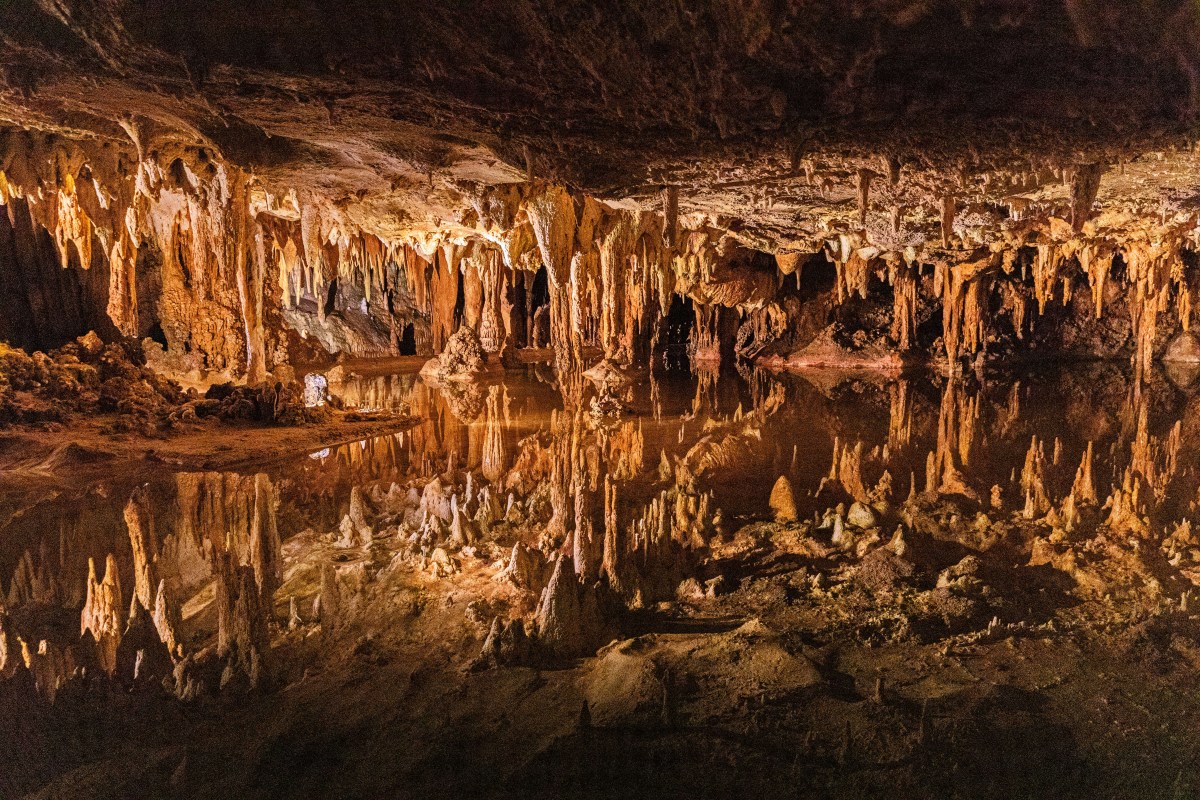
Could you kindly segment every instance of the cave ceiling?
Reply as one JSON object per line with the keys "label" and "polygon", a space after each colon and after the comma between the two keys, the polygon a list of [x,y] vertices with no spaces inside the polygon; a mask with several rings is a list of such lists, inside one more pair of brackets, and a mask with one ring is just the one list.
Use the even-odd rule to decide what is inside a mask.
{"label": "cave ceiling", "polygon": [[1196,157],[1193,140],[1200,93],[1196,54],[1200,14],[1192,3],[862,1],[858,2],[579,2],[331,3],[80,0],[10,0],[0,6],[0,121],[11,126],[100,143],[135,156],[202,147],[251,173],[275,214],[289,215],[289,197],[319,198],[383,239],[466,229],[467,187],[546,179],[616,204],[659,209],[665,187],[676,187],[681,217],[732,232],[748,246],[768,251],[809,250],[838,233],[877,230],[880,250],[921,244],[934,251],[950,241],[946,208],[981,241],[1053,233],[1049,219],[1071,220],[1072,194],[1088,171],[1102,175],[1089,232],[1151,232],[1192,209]]}

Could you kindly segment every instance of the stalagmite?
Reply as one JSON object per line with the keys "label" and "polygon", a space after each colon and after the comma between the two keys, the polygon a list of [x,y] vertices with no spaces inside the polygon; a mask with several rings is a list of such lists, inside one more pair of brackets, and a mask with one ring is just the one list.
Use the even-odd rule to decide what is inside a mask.
{"label": "stalagmite", "polygon": [[543,592],[537,616],[536,627],[539,641],[556,655],[567,657],[580,654],[585,651],[587,645],[582,632],[582,614],[579,596],[579,585],[570,556],[560,555],[555,563],[551,578]]}
{"label": "stalagmite", "polygon": [[1096,505],[1097,497],[1094,481],[1092,475],[1093,449],[1093,442],[1089,441],[1076,474],[1072,488],[1071,495],[1076,503]]}
{"label": "stalagmite", "polygon": [[576,366],[571,344],[572,334],[568,288],[576,222],[574,203],[567,191],[559,186],[547,185],[528,198],[526,210],[549,278],[551,313],[551,339],[555,349],[557,366],[560,376],[570,376]]}
{"label": "stalagmite", "polygon": [[1038,518],[1050,511],[1050,503],[1046,490],[1044,480],[1044,444],[1034,436],[1029,447],[1021,474],[1021,489],[1025,496],[1024,515],[1026,519],[1033,519]]}
{"label": "stalagmite", "polygon": [[[1200,578],[1200,333],[1191,330],[1200,287],[1200,4],[1184,2],[828,2],[215,4],[76,0],[0,2],[0,710],[0,795],[441,796],[865,795],[1078,794],[1105,784],[1165,797],[1194,794],[1189,740],[1200,706],[1187,687],[1200,657],[1192,611]],[[1112,718],[1121,734],[1108,759],[1094,723]]]}
{"label": "stalagmite", "polygon": [[769,500],[769,504],[777,522],[786,523],[794,523],[797,519],[797,512],[792,485],[786,476],[781,475],[774,485]]}
{"label": "stalagmite", "polygon": [[225,671],[221,679],[222,686],[237,681],[244,681],[249,689],[258,688],[267,677],[266,660],[270,645],[267,623],[271,614],[270,599],[259,594],[253,567],[237,566],[227,553],[218,559],[215,571],[217,583],[218,637],[218,653],[225,662]]}

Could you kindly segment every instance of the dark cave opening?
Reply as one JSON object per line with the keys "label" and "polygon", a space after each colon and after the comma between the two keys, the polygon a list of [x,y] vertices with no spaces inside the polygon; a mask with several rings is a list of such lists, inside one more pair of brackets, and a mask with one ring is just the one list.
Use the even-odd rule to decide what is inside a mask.
{"label": "dark cave opening", "polygon": [[324,315],[328,316],[336,310],[336,304],[338,289],[338,280],[335,276],[330,282],[324,304],[323,311]]}
{"label": "dark cave opening", "polygon": [[107,315],[108,293],[108,268],[104,258],[96,258],[85,270],[79,261],[79,254],[73,243],[68,243],[68,264],[65,269],[59,262],[59,253],[50,235],[44,228],[34,227],[26,202],[13,198],[8,213],[0,213],[0,340],[27,350],[48,350],[62,345],[92,330],[108,341],[120,335]]}
{"label": "dark cave opening", "polygon": [[400,355],[417,355],[417,350],[415,332],[415,327],[413,323],[409,322],[404,327],[398,345]]}

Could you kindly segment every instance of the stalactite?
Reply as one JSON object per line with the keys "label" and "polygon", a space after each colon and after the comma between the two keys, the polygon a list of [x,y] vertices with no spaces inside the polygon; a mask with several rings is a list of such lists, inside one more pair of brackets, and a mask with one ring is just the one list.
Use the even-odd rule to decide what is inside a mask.
{"label": "stalactite", "polygon": [[902,352],[913,348],[917,324],[917,298],[918,286],[917,275],[913,269],[898,263],[889,266],[889,279],[893,287],[893,312],[891,328],[891,335]]}
{"label": "stalactite", "polygon": [[863,168],[858,170],[856,177],[856,184],[859,213],[859,223],[865,226],[870,204],[870,189],[875,173],[867,169]]}
{"label": "stalactite", "polygon": [[1071,198],[1071,223],[1075,232],[1081,231],[1090,214],[1092,207],[1096,200],[1098,193],[1102,176],[1105,170],[1105,164],[1097,163],[1077,165],[1067,172]]}
{"label": "stalactite", "polygon": [[677,186],[669,186],[663,189],[662,198],[662,209],[664,221],[664,225],[662,238],[663,244],[668,250],[675,247],[679,233],[678,217],[679,213],[679,191]]}
{"label": "stalactite", "polygon": [[1053,297],[1053,290],[1060,277],[1060,271],[1064,264],[1065,258],[1062,248],[1055,244],[1039,244],[1036,248],[1036,254],[1033,264],[1033,279],[1035,295],[1038,302],[1038,308],[1039,314],[1044,314],[1046,305]]}
{"label": "stalactite", "polygon": [[526,209],[549,279],[551,311],[551,340],[554,347],[560,380],[570,380],[579,366],[574,359],[571,344],[572,334],[570,312],[569,282],[577,219],[573,200],[564,188],[552,185],[543,187],[528,198]]}
{"label": "stalactite", "polygon": [[942,282],[941,295],[943,306],[943,341],[948,364],[953,371],[956,367],[963,353],[975,353],[984,339],[984,325],[987,308],[986,297],[989,291],[985,271],[995,267],[997,261],[993,255],[982,259],[940,267]]}
{"label": "stalactite", "polygon": [[954,196],[949,194],[942,197],[941,203],[940,226],[942,246],[946,248],[950,247],[951,240],[954,230],[954,224],[956,209],[956,200]]}
{"label": "stalactite", "polygon": [[1106,248],[1092,243],[1086,243],[1080,247],[1077,256],[1082,270],[1087,275],[1092,294],[1095,311],[1095,319],[1100,320],[1103,314],[1103,306],[1105,287],[1112,264],[1113,255],[1110,248]]}
{"label": "stalactite", "polygon": [[630,213],[620,213],[603,239],[600,249],[600,273],[602,292],[600,334],[606,357],[627,363],[630,354],[624,351],[623,337],[631,310],[626,293],[626,281],[637,233],[637,220]]}
{"label": "stalactite", "polygon": [[479,330],[481,344],[488,353],[500,353],[504,348],[509,331],[502,321],[508,317],[502,311],[501,305],[505,294],[505,274],[496,251],[489,249],[477,263],[483,288],[482,311]]}

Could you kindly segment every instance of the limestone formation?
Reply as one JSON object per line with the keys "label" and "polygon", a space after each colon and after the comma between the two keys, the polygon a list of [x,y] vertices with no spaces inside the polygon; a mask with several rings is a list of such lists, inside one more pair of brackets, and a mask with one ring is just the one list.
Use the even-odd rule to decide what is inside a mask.
{"label": "limestone formation", "polygon": [[797,512],[793,488],[787,477],[781,475],[775,483],[769,499],[769,505],[775,516],[776,521],[784,523],[791,523],[797,520]]}
{"label": "limestone formation", "polygon": [[0,704],[0,796],[379,796],[994,796],[1194,795],[1200,514],[1200,336],[1194,328],[1200,263],[1200,5],[1182,0],[553,2],[287,3],[12,0],[0,4]]}
{"label": "limestone formation", "polygon": [[106,558],[104,580],[98,580],[94,560],[89,558],[88,569],[87,596],[82,614],[80,635],[90,634],[96,645],[96,658],[101,669],[111,676],[117,670],[117,653],[125,623],[124,617],[126,609],[123,603],[120,580],[116,559],[111,554]]}

